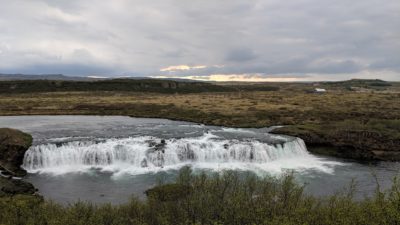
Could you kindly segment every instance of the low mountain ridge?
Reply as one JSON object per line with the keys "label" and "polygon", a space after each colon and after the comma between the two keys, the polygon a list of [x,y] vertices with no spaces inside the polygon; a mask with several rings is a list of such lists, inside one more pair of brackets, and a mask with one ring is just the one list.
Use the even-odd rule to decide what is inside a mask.
{"label": "low mountain ridge", "polygon": [[187,93],[210,92],[232,91],[236,89],[230,87],[226,87],[203,82],[194,81],[190,82],[183,82],[170,80],[148,79],[130,79],[126,78],[122,79],[101,80],[83,81],[61,80],[22,80],[0,81],[0,93],[20,93],[43,92],[58,92],[75,91],[79,92],[94,91],[120,91],[143,92],[175,93]]}

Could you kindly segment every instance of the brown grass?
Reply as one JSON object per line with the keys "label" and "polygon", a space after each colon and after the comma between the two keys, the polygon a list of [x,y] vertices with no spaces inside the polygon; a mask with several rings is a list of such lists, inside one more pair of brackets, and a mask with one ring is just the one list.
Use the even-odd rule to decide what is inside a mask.
{"label": "brown grass", "polygon": [[[291,124],[322,123],[332,121],[341,121],[345,119],[352,119],[360,121],[374,119],[400,119],[400,94],[392,93],[362,93],[338,91],[321,95],[317,94],[308,94],[301,91],[277,91],[275,92],[238,92],[216,93],[176,94],[138,93],[130,92],[72,92],[50,93],[16,94],[0,95],[0,115],[72,114],[117,115],[161,117],[186,120],[186,119],[218,125],[239,126],[252,126],[256,127],[283,124]],[[203,116],[197,118],[191,118],[189,114],[194,112]],[[142,107],[149,108],[142,111]]]}

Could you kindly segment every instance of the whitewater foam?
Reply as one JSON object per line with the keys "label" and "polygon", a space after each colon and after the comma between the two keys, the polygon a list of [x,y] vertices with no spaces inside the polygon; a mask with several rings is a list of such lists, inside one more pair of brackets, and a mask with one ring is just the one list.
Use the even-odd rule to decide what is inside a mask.
{"label": "whitewater foam", "polygon": [[108,139],[102,142],[90,141],[73,141],[58,145],[49,143],[31,147],[25,154],[23,166],[29,173],[40,173],[63,174],[73,172],[85,172],[95,169],[113,173],[117,176],[123,174],[136,174],[153,173],[161,171],[178,169],[186,165],[190,165],[195,169],[211,170],[216,171],[231,169],[236,170],[249,170],[259,173],[280,173],[288,169],[292,169],[297,171],[313,169],[329,173],[333,173],[333,167],[340,163],[327,161],[309,154],[302,139],[290,138],[280,144],[274,144],[266,143],[255,140],[232,140],[222,139],[211,133],[206,133],[202,136],[187,138],[173,138],[165,140],[150,136],[143,136],[115,139]]}

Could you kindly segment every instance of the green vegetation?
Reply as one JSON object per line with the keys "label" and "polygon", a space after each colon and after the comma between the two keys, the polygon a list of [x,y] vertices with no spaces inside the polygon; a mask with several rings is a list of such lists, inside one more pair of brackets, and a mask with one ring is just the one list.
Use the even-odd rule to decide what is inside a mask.
{"label": "green vegetation", "polygon": [[189,168],[184,168],[174,184],[160,185],[148,191],[150,194],[146,200],[131,199],[128,203],[114,206],[109,204],[97,205],[81,202],[64,206],[33,196],[20,195],[0,198],[0,224],[5,225],[32,224],[61,224],[81,225],[156,224],[282,224],[310,224],[319,225],[336,224],[340,225],[357,224],[391,225],[400,223],[400,185],[397,179],[393,179],[393,185],[390,190],[383,192],[377,189],[375,196],[358,201],[353,199],[355,185],[349,185],[349,190],[336,195],[323,198],[317,198],[304,194],[304,187],[296,184],[291,173],[280,178],[259,178],[250,174],[244,176],[230,171],[219,175],[215,174],[210,176],[203,174],[193,176]]}

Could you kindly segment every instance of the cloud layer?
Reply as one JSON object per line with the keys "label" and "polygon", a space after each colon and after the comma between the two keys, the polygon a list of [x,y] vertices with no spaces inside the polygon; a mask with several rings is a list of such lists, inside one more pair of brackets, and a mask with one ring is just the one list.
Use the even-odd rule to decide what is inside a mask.
{"label": "cloud layer", "polygon": [[212,79],[216,77],[255,77],[276,79],[313,80],[333,80],[355,78],[377,78],[400,81],[400,0],[365,0],[361,1],[335,0],[301,0],[291,1],[269,0],[222,0],[218,1],[198,0],[187,1],[177,0],[119,0],[107,1],[87,0],[83,1],[51,0],[22,0],[14,1],[0,0],[0,73],[28,73],[32,74],[61,73],[69,75],[139,76],[194,77],[205,79]]}

